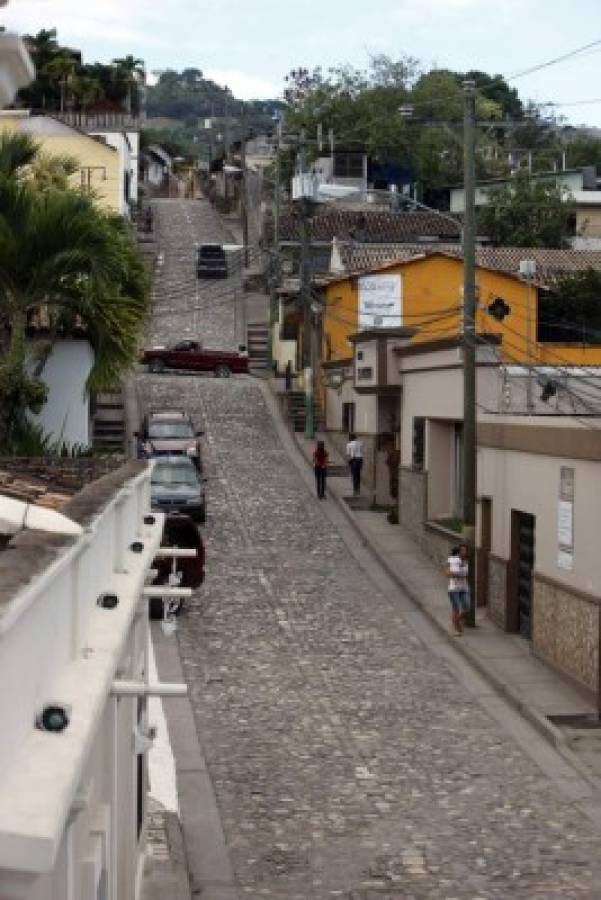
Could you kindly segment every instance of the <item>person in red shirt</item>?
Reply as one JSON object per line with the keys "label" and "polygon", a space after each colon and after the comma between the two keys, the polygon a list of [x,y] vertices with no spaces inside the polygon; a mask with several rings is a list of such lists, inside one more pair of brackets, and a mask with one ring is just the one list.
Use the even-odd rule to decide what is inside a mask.
{"label": "person in red shirt", "polygon": [[313,460],[316,484],[317,495],[319,499],[325,499],[327,469],[329,456],[323,440],[318,440],[313,455]]}

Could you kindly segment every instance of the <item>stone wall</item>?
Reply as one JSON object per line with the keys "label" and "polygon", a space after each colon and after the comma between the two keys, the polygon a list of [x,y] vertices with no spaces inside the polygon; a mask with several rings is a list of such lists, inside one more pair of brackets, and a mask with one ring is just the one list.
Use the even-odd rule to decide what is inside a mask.
{"label": "stone wall", "polygon": [[427,501],[427,473],[402,466],[399,471],[399,523],[407,529],[418,543],[422,544],[424,535],[424,523],[426,519]]}
{"label": "stone wall", "polygon": [[596,693],[598,685],[599,647],[599,619],[601,599],[572,591],[567,587],[535,575],[533,584],[532,643],[534,652],[555,667],[561,670],[590,691]]}
{"label": "stone wall", "polygon": [[488,562],[488,613],[492,620],[503,630],[507,630],[507,561],[506,561],[489,553]]}

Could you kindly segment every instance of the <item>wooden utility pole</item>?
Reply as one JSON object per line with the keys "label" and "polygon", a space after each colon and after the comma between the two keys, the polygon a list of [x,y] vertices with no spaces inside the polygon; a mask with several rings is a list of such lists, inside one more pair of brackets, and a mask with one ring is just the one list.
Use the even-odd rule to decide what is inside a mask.
{"label": "wooden utility pole", "polygon": [[[314,390],[313,349],[314,345],[313,334],[313,319],[311,305],[310,239],[310,224],[309,217],[311,200],[307,197],[304,183],[300,199],[301,223],[300,293],[301,304],[303,313],[303,332],[302,361],[304,381],[305,405],[305,437],[314,438]],[[302,129],[299,142],[298,163],[298,173],[303,177],[306,173],[306,131]]]}
{"label": "wooden utility pole", "polygon": [[463,298],[463,363],[464,383],[463,423],[463,533],[469,549],[470,605],[468,624],[475,625],[476,598],[475,593],[476,498],[477,494],[476,377],[476,320],[475,247],[476,230],[475,215],[475,82],[467,79],[463,82],[464,96],[464,187],[465,205],[462,236],[464,273]]}

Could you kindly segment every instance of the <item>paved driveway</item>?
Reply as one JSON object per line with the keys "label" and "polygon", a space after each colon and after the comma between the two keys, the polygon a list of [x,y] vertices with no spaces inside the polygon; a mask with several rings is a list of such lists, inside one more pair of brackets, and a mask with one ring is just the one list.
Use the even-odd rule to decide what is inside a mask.
{"label": "paved driveway", "polygon": [[[241,896],[302,900],[396,900],[400,898],[496,900],[600,897],[601,889],[591,869],[600,847],[591,822],[463,687],[439,657],[433,655],[408,624],[407,604],[381,590],[357,561],[284,451],[258,385],[249,377],[140,376],[137,385],[142,403],[184,403],[206,433],[205,454],[208,475],[207,580],[181,620],[178,639],[200,738],[211,774]],[[175,338],[198,332],[207,344],[234,345],[235,283],[203,284],[197,298],[193,271],[193,242],[223,238],[218,221],[206,203],[162,200],[155,208],[164,258],[151,336]]]}

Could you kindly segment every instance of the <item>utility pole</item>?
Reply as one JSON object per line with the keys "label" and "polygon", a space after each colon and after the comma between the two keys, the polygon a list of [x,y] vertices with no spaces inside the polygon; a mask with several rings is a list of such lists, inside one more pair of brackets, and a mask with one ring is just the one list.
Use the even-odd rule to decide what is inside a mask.
{"label": "utility pole", "polygon": [[273,332],[275,324],[278,319],[278,298],[276,289],[279,284],[280,274],[279,235],[280,207],[281,164],[280,155],[281,131],[281,120],[278,120],[277,126],[275,170],[274,201],[274,220],[273,247],[271,261],[270,298],[269,343],[268,347],[270,368],[273,368]]}
{"label": "utility pole", "polygon": [[225,92],[224,109],[225,116],[224,117],[224,149],[225,151],[224,158],[226,162],[228,161],[230,148],[230,108],[227,84],[224,88]]}
{"label": "utility pole", "polygon": [[249,251],[248,206],[248,175],[246,161],[246,115],[243,111],[241,143],[242,193],[241,202],[242,224],[242,228],[244,251],[244,264],[247,269],[249,265]]}
{"label": "utility pole", "polygon": [[469,549],[470,605],[468,624],[475,626],[476,597],[475,592],[475,573],[477,466],[476,399],[476,321],[475,246],[476,229],[475,220],[475,82],[467,79],[463,82],[464,98],[464,185],[465,207],[462,239],[464,264],[463,313],[464,400],[463,409],[463,533]]}
{"label": "utility pole", "polygon": [[[309,215],[310,200],[306,194],[306,188],[303,182],[300,200],[301,212],[301,247],[300,270],[300,295],[303,312],[303,335],[302,358],[305,399],[305,437],[314,438],[314,392],[313,347],[311,296],[310,254]],[[306,172],[306,131],[302,129],[299,142],[298,165],[299,175],[304,176]]]}

